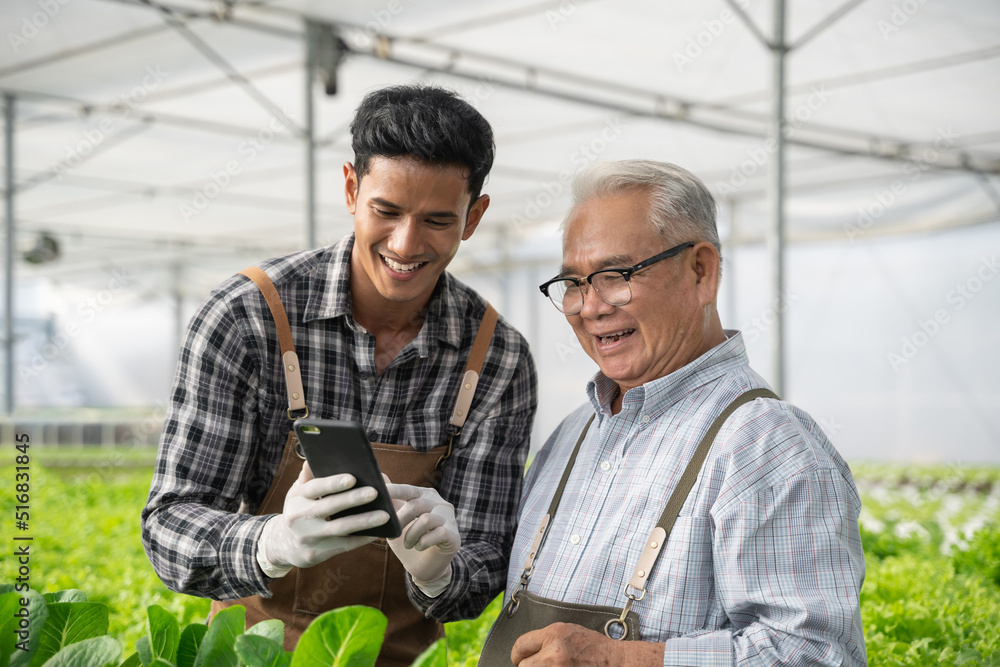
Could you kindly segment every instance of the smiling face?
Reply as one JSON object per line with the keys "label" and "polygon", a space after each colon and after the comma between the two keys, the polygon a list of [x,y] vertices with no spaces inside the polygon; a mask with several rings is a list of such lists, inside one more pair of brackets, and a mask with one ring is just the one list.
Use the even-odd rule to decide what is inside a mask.
{"label": "smiling face", "polygon": [[471,237],[489,203],[489,196],[483,195],[470,207],[469,181],[461,167],[431,165],[409,157],[390,158],[373,157],[360,185],[352,164],[345,164],[345,197],[348,209],[355,217],[355,239],[351,260],[351,288],[356,318],[374,315],[398,318],[400,314],[413,314],[426,305],[440,276],[456,253],[461,242]]}
{"label": "smiling face", "polygon": [[[631,279],[632,299],[624,306],[612,306],[604,302],[592,287],[588,287],[581,313],[567,317],[583,348],[605,375],[620,386],[619,398],[630,389],[664,376],[685,365],[725,339],[714,304],[717,289],[718,255],[711,243],[699,242],[693,247],[634,274]],[[564,233],[562,275],[582,278],[599,269],[631,266],[672,246],[656,232],[649,220],[649,196],[641,190],[623,194],[589,199],[571,211]],[[677,241],[698,241],[692,238]]]}

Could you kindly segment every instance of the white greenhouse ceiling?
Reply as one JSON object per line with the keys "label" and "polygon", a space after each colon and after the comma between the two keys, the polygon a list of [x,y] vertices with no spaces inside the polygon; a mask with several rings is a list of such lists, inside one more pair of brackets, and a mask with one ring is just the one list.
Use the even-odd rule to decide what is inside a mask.
{"label": "white greenhouse ceiling", "polygon": [[[767,141],[772,53],[761,40],[771,35],[774,3],[762,0],[488,2],[389,0],[342,2],[291,0],[237,2],[116,0],[5,0],[0,15],[5,44],[0,49],[0,90],[15,97],[16,212],[19,234],[45,230],[59,238],[66,260],[88,263],[105,247],[128,245],[143,262],[196,262],[222,252],[296,249],[306,243],[304,114],[305,19],[331,25],[347,46],[333,97],[316,88],[317,241],[336,239],[351,227],[342,203],[341,164],[351,158],[347,125],[362,94],[385,84],[420,78],[457,89],[475,104],[497,128],[498,157],[487,189],[494,199],[484,228],[515,244],[565,212],[567,176],[590,160],[642,157],[673,161],[700,174],[726,205],[737,205],[733,241],[759,241],[765,228],[766,171],[774,146]],[[827,2],[796,0],[787,3],[787,238],[792,241],[937,229],[995,221],[1000,202],[1000,5],[991,0]],[[497,238],[482,234],[476,247],[490,263]]]}
{"label": "white greenhouse ceiling", "polygon": [[[536,286],[559,261],[558,224],[568,208],[570,178],[592,160],[646,158],[674,162],[701,176],[720,201],[720,227],[730,266],[720,303],[725,325],[746,330],[754,367],[767,374],[773,325],[756,326],[760,313],[787,316],[791,399],[832,407],[848,451],[865,452],[877,441],[895,456],[911,447],[933,453],[953,423],[967,424],[968,458],[1000,460],[1000,393],[976,371],[1000,360],[995,344],[1000,280],[959,315],[946,296],[996,252],[1000,217],[1000,4],[995,0],[479,0],[4,0],[0,5],[0,93],[11,122],[13,170],[0,158],[6,203],[13,211],[19,364],[36,357],[58,329],[80,317],[81,294],[100,294],[118,270],[136,278],[114,303],[115,311],[57,355],[83,383],[104,382],[106,393],[79,388],[54,371],[20,383],[21,404],[85,404],[149,403],[166,393],[179,326],[213,286],[251,262],[342,238],[353,225],[343,203],[342,164],[353,159],[348,124],[363,94],[386,85],[420,80],[456,89],[491,121],[496,131],[497,159],[485,189],[493,200],[481,227],[457,256],[452,270],[494,299],[535,348],[544,389],[537,439],[582,398],[582,382],[594,369],[578,349],[567,364],[568,328],[553,342],[542,335],[565,325],[543,308]],[[773,262],[763,251],[770,224],[768,174],[777,153],[767,133],[772,114],[777,6],[786,16],[785,232],[790,274],[810,276],[779,295],[767,277]],[[314,227],[310,233],[306,42],[310,30],[335,37],[335,95],[313,85]],[[933,348],[902,369],[886,362],[942,307],[954,318]],[[139,380],[127,368],[91,373],[125,355],[149,371]],[[129,350],[115,337],[127,329],[135,343]],[[154,333],[134,322],[144,312]],[[820,339],[829,358],[811,353]]]}

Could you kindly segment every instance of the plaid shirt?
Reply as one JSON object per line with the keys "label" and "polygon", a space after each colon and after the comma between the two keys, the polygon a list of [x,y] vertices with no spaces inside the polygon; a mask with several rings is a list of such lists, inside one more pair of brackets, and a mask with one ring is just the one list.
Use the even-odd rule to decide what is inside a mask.
{"label": "plaid shirt", "polygon": [[[633,605],[641,620],[640,639],[665,643],[665,665],[866,665],[859,600],[865,565],[857,520],[861,504],[849,468],[811,417],[794,406],[771,399],[759,399],[741,407],[723,424],[648,582],[644,598]],[[572,450],[589,416],[596,413],[538,557],[527,590],[563,602],[622,607],[627,602],[622,591],[634,570],[643,547],[700,440],[723,408],[744,391],[768,386],[749,366],[740,333],[728,332],[729,339],[678,371],[625,393],[621,413],[611,416],[608,407],[617,387],[600,372],[588,385],[589,404],[575,411],[553,433],[528,472],[508,579],[507,599],[518,584],[530,544],[554,494]]]}
{"label": "plaid shirt", "polygon": [[[173,590],[221,600],[272,594],[255,558],[257,540],[267,517],[253,517],[273,479],[291,424],[286,414],[287,397],[275,325],[262,294],[250,280],[238,274],[217,288],[191,321],[181,353],[148,502],[142,513],[143,539],[148,556],[161,579]],[[487,303],[476,292],[445,272],[438,282],[419,333],[379,375],[375,359],[375,338],[353,320],[349,286],[352,234],[332,247],[292,254],[263,263],[286,308],[302,372],[305,395],[312,416],[357,421],[364,425],[372,442],[407,444],[420,452],[442,445],[465,365]],[[524,338],[501,318],[493,336],[471,411],[437,489],[454,506],[464,544],[453,562],[453,585],[436,599],[427,598],[409,582],[411,599],[427,614],[442,621],[476,616],[503,588],[537,395],[535,368]]]}

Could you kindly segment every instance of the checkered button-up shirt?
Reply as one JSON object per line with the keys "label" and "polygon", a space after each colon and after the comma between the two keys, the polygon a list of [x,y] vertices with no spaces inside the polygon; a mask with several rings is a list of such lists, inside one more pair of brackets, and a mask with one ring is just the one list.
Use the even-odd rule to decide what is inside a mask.
{"label": "checkered button-up shirt", "polygon": [[[144,543],[152,564],[163,581],[173,590],[218,599],[272,594],[255,558],[257,539],[267,517],[253,517],[273,479],[291,425],[277,334],[269,309],[257,287],[245,276],[235,276],[216,289],[191,321],[181,353],[148,502],[142,513]],[[311,416],[361,422],[373,442],[406,444],[421,452],[442,445],[468,356],[487,304],[475,292],[447,273],[443,274],[428,305],[422,329],[379,374],[376,368],[374,337],[353,320],[349,284],[352,235],[336,245],[269,260],[261,265],[274,283],[287,311]],[[537,402],[535,369],[524,338],[501,318],[491,343],[469,415],[437,489],[454,506],[464,545],[453,562],[453,585],[436,599],[428,598],[410,584],[410,596],[428,614],[443,621],[476,615],[503,588],[532,421]]]}
{"label": "checkered button-up shirt", "polygon": [[[642,640],[665,642],[665,665],[862,665],[866,663],[859,600],[865,569],[857,519],[861,504],[849,468],[810,415],[781,400],[758,399],[737,409],[720,430],[647,583],[645,596],[633,606],[641,620],[639,631]],[[596,412],[534,566],[528,591],[572,604],[624,606],[623,590],[632,575],[644,545],[699,442],[717,416],[739,393],[768,386],[748,365],[741,335],[730,331],[729,339],[674,373],[626,392],[620,414],[610,415],[609,406],[617,387],[601,373],[587,386],[590,402],[571,414],[550,437],[528,472],[508,579],[507,596],[517,587],[530,545],[587,419]]]}

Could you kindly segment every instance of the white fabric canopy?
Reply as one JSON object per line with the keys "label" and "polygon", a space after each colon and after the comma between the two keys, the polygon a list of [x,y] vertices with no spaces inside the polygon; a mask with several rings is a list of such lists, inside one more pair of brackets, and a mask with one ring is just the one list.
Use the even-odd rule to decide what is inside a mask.
{"label": "white fabric canopy", "polygon": [[[249,263],[307,246],[305,19],[330,25],[349,49],[337,70],[337,94],[315,87],[316,244],[330,243],[352,229],[342,198],[342,164],[352,158],[347,125],[362,94],[383,85],[421,79],[455,88],[482,111],[497,130],[497,161],[486,188],[493,200],[483,224],[452,264],[456,274],[482,290],[533,343],[543,382],[536,447],[566,411],[583,400],[583,385],[594,370],[564,322],[536,291],[559,263],[558,223],[566,212],[571,174],[593,160],[647,158],[676,162],[701,176],[718,197],[727,268],[719,307],[726,326],[746,331],[752,364],[767,376],[777,315],[787,318],[785,396],[823,418],[840,450],[855,457],[1000,460],[1000,391],[988,371],[1000,368],[995,340],[1000,284],[986,277],[1000,242],[1000,5],[989,0],[787,1],[787,269],[783,295],[773,295],[763,243],[768,225],[766,173],[776,153],[766,134],[770,110],[772,3],[761,0],[483,2],[384,0],[341,3],[301,0],[232,2],[116,0],[7,0],[0,8],[0,88],[14,104],[14,201],[18,258],[47,235],[59,245],[59,259],[41,264],[15,263],[17,406],[151,404],[166,397],[180,326],[214,285]],[[944,310],[933,337],[926,331]]]}

